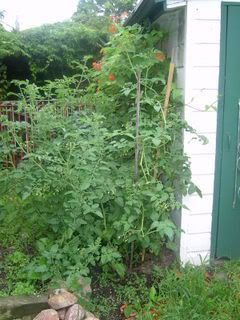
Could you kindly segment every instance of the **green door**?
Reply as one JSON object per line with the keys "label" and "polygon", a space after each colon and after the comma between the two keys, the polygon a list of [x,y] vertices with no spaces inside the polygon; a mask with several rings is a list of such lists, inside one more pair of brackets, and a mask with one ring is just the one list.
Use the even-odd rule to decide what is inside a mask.
{"label": "green door", "polygon": [[217,175],[218,187],[214,190],[218,191],[214,201],[218,201],[216,214],[218,219],[214,218],[215,228],[215,257],[227,257],[233,259],[240,258],[240,4],[223,4],[221,51],[221,59],[220,94],[219,92],[221,102],[219,106],[218,131],[221,140],[218,141],[220,146],[217,153]]}

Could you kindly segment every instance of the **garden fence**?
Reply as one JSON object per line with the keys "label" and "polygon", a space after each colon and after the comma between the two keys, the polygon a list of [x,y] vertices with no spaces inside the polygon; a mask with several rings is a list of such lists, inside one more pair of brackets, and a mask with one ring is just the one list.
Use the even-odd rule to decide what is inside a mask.
{"label": "garden fence", "polygon": [[[1,161],[0,165],[2,165],[5,167],[16,167],[19,162],[23,160],[24,154],[19,144],[13,136],[9,142],[9,146],[8,150],[4,149],[3,146],[2,139],[4,134],[8,135],[9,129],[7,123],[12,122],[18,122],[21,128],[18,132],[18,136],[25,145],[26,150],[27,154],[31,152],[30,148],[35,146],[34,145],[33,141],[30,141],[29,125],[28,125],[31,121],[29,114],[24,108],[19,111],[18,105],[19,101],[0,101],[0,146],[2,155],[1,156]],[[48,100],[38,100],[37,103],[37,107],[39,110],[48,103],[51,102]],[[72,113],[72,109],[65,105],[63,112],[64,116],[68,117]],[[79,111],[84,108],[77,106],[77,110]]]}

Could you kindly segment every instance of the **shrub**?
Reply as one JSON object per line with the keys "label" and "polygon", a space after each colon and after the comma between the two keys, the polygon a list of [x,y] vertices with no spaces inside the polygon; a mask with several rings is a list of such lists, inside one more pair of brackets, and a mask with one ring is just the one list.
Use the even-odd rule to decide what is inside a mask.
{"label": "shrub", "polygon": [[[183,129],[194,131],[182,120],[180,97],[178,92],[173,85],[171,100],[167,110],[163,110],[162,105],[164,98],[169,61],[161,51],[155,49],[157,42],[165,36],[162,32],[153,31],[148,34],[143,34],[140,27],[135,26],[124,29],[118,27],[118,31],[106,48],[102,50],[103,56],[100,68],[90,70],[84,65],[77,65],[83,72],[71,78],[65,77],[61,80],[49,81],[43,89],[26,82],[17,82],[20,89],[18,111],[28,113],[28,122],[12,122],[2,115],[3,124],[9,129],[2,134],[2,145],[5,151],[2,155],[2,163],[12,152],[25,154],[23,160],[17,167],[7,168],[3,166],[0,174],[1,194],[5,200],[2,204],[5,210],[4,219],[12,215],[21,225],[20,233],[34,227],[34,243],[35,257],[28,268],[31,279],[35,281],[48,281],[54,278],[68,278],[88,275],[91,267],[98,265],[105,269],[113,269],[122,277],[127,263],[131,267],[143,260],[146,251],[158,255],[165,244],[172,245],[177,230],[170,217],[172,210],[180,208],[179,196],[196,190],[191,181],[191,175],[188,157],[182,152],[181,133]],[[45,107],[39,107],[39,100],[46,101]],[[15,146],[10,141],[17,141]],[[11,207],[7,204],[11,200]]]}

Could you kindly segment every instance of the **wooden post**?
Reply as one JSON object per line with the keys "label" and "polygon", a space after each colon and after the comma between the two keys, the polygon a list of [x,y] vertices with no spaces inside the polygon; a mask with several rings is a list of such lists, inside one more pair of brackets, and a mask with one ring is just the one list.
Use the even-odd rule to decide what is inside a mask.
{"label": "wooden post", "polygon": [[[169,66],[169,70],[167,83],[165,97],[164,101],[163,112],[164,119],[166,122],[167,112],[168,114],[169,103],[171,92],[173,79],[174,73],[175,65],[173,61],[174,57],[174,50],[171,59],[171,61]],[[157,164],[154,168],[154,172],[153,174],[155,179],[157,179],[158,173]],[[156,159],[157,162],[160,157],[160,148],[157,148]]]}
{"label": "wooden post", "polygon": [[172,58],[169,67],[169,71],[167,84],[165,97],[163,109],[163,113],[165,118],[166,119],[168,111],[169,103],[171,92],[173,79],[174,73],[175,65],[173,61],[173,56]]}

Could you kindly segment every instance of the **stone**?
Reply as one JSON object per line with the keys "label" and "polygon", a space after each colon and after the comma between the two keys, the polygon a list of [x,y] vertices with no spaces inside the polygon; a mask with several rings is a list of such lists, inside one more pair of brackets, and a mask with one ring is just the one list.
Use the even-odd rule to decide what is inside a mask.
{"label": "stone", "polygon": [[80,320],[84,319],[86,314],[84,309],[78,304],[75,304],[70,307],[69,308],[66,313],[65,319],[63,320]]}
{"label": "stone", "polygon": [[64,309],[60,309],[56,312],[58,312],[58,315],[60,320],[64,320],[65,318],[66,312],[67,312],[66,308],[62,308]]}
{"label": "stone", "polygon": [[72,306],[72,305],[76,304],[77,300],[77,297],[72,294],[64,289],[56,289],[53,294],[50,295],[48,301],[49,306],[54,309],[57,310]]}
{"label": "stone", "polygon": [[95,317],[92,313],[87,311],[86,313],[86,317],[85,320],[99,320],[99,319]]}
{"label": "stone", "polygon": [[51,309],[47,309],[42,311],[32,320],[59,320],[58,314],[55,310]]}
{"label": "stone", "polygon": [[24,317],[31,317],[31,320],[32,319],[40,312],[45,309],[49,308],[47,301],[48,299],[47,295],[42,295],[40,296],[23,296],[5,297],[1,297],[0,300],[0,320],[21,319]]}
{"label": "stone", "polygon": [[94,316],[91,312],[87,311],[86,312],[86,317],[94,317]]}

